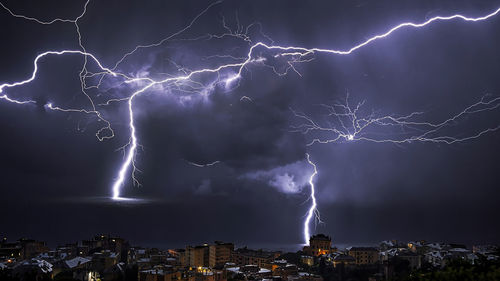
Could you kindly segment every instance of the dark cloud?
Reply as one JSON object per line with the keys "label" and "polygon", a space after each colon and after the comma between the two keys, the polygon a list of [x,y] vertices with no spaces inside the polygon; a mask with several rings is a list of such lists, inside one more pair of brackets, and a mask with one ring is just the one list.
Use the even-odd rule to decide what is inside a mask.
{"label": "dark cloud", "polygon": [[[307,208],[308,189],[306,184],[311,168],[304,159],[307,151],[320,170],[317,180],[319,207],[325,222],[316,229],[331,234],[339,243],[370,243],[389,238],[498,242],[499,226],[490,220],[499,210],[494,201],[498,196],[499,133],[489,134],[478,140],[455,145],[411,143],[400,146],[359,142],[306,147],[307,137],[292,131],[290,126],[297,123],[290,107],[323,119],[317,105],[343,99],[348,91],[353,102],[364,101],[368,112],[407,114],[414,111],[425,111],[431,120],[439,120],[457,112],[486,94],[500,95],[498,40],[499,18],[482,23],[466,24],[462,22],[438,23],[421,30],[402,30],[350,56],[316,55],[314,61],[296,66],[301,76],[291,70],[287,76],[278,76],[268,67],[253,63],[244,72],[239,85],[214,85],[214,76],[202,81],[209,86],[201,95],[158,87],[138,97],[135,103],[136,122],[141,149],[136,160],[142,187],[134,187],[129,179],[124,188],[126,196],[144,198],[133,204],[104,201],[122,158],[119,148],[128,141],[127,115],[124,103],[113,104],[103,111],[113,124],[116,135],[115,139],[99,142],[94,134],[103,124],[90,115],[46,112],[45,103],[54,102],[66,106],[87,104],[79,89],[78,75],[82,61],[80,57],[45,58],[40,67],[40,77],[30,85],[12,90],[13,96],[34,98],[37,106],[17,106],[0,101],[0,156],[2,231],[10,237],[33,236],[53,243],[85,238],[97,232],[115,233],[145,245],[181,246],[185,243],[223,239],[246,244],[280,246],[301,243],[302,220]],[[236,27],[236,12],[241,25],[259,21],[264,32],[280,44],[346,48],[403,20],[421,21],[427,16],[460,12],[477,15],[496,9],[495,2],[445,1],[344,1],[317,3],[298,1],[226,2],[215,7],[178,40],[222,31],[221,14],[229,25]],[[206,7],[206,2],[162,1],[134,2],[109,1],[92,3],[81,24],[84,44],[109,66],[137,44],[154,42],[188,24],[195,15]],[[0,81],[13,81],[29,74],[35,54],[48,49],[77,48],[73,27],[60,24],[48,27],[24,22],[0,12],[0,25],[12,27],[1,29]],[[139,51],[119,68],[130,75],[182,73],[169,60],[174,60],[190,69],[212,66],[222,59],[206,58],[224,51],[245,56],[249,46],[238,40],[173,41],[161,47]],[[74,7],[61,7],[54,1],[34,9],[8,0],[5,5],[35,16],[74,15]],[[129,95],[134,87],[105,80],[105,88],[118,87],[102,93],[98,100]],[[497,115],[467,119],[459,125],[466,133],[498,120]],[[271,62],[275,70],[285,70],[283,62],[278,59]],[[252,32],[258,40],[266,40],[256,28]],[[260,50],[261,57],[272,58],[272,52]],[[189,163],[208,164],[217,161],[215,165],[200,167]]]}

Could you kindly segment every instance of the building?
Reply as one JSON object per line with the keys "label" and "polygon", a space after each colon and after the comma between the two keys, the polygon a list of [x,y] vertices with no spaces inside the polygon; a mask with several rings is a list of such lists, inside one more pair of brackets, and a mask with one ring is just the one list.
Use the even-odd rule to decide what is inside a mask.
{"label": "building", "polygon": [[180,265],[184,267],[188,266],[188,262],[186,258],[186,250],[184,249],[172,249],[168,250],[169,255],[177,260],[179,264]]}
{"label": "building", "polygon": [[410,269],[418,269],[421,267],[422,261],[422,256],[416,253],[411,250],[405,250],[397,252],[395,256],[403,260],[404,260],[408,261]]}
{"label": "building", "polygon": [[95,271],[101,272],[114,266],[118,263],[119,257],[119,255],[115,253],[108,250],[104,250],[102,251],[93,253],[92,258],[91,256],[92,262],[92,266]]}
{"label": "building", "polygon": [[63,260],[55,262],[53,269],[53,273],[54,277],[58,279],[65,275],[65,276],[70,277],[70,275],[73,279],[82,280],[91,280],[88,276],[96,276],[99,274],[91,270],[92,263],[91,259],[82,257],[76,257],[71,259]]}
{"label": "building", "polygon": [[310,237],[309,244],[309,245],[304,247],[303,250],[307,255],[314,256],[318,256],[328,254],[333,252],[331,247],[332,243],[331,241],[331,237],[327,236],[323,234],[318,234]]}
{"label": "building", "polygon": [[491,255],[496,253],[499,251],[499,247],[494,245],[474,245],[472,248],[473,253],[476,254],[487,255]]}
{"label": "building", "polygon": [[298,274],[298,269],[296,265],[295,264],[291,264],[284,260],[274,262],[272,270],[273,276],[280,276],[283,280],[287,280],[289,276],[297,276]]}
{"label": "building", "polygon": [[213,268],[222,266],[226,263],[231,261],[231,257],[234,250],[234,244],[232,243],[226,243],[219,241],[215,241],[214,244],[209,246],[209,266]]}
{"label": "building", "polygon": [[423,241],[411,241],[407,243],[407,248],[411,251],[418,254],[423,254],[426,252],[427,248],[425,247],[426,241],[422,240]]}
{"label": "building", "polygon": [[22,251],[21,245],[17,242],[12,242],[14,243],[7,242],[7,238],[3,238],[1,243],[0,246],[0,257],[14,259],[22,259],[21,255]]}
{"label": "building", "polygon": [[109,236],[111,235],[106,235],[96,235],[93,239],[89,240],[82,240],[82,246],[90,250],[108,250],[112,252],[118,253],[125,256],[129,249],[128,242],[123,239],[124,238]]}
{"label": "building", "polygon": [[42,253],[48,252],[49,248],[47,247],[45,242],[38,241],[31,239],[20,239],[19,242],[21,246],[22,250],[21,255],[23,259],[26,259],[33,258]]}
{"label": "building", "polygon": [[186,254],[185,258],[188,266],[195,267],[208,267],[209,265],[209,248],[208,244],[203,244],[205,245],[195,246],[187,246],[186,249],[185,254]]}
{"label": "building", "polygon": [[53,265],[45,260],[35,259],[28,259],[16,264],[12,268],[12,275],[15,279],[24,280],[42,280],[51,279],[53,276]]}
{"label": "building", "polygon": [[336,267],[340,265],[351,265],[356,264],[356,259],[353,257],[349,255],[341,254],[339,254],[335,256],[332,261],[333,266]]}
{"label": "building", "polygon": [[312,256],[302,255],[301,258],[301,263],[305,264],[309,266],[313,266],[314,264],[314,258]]}
{"label": "building", "polygon": [[321,276],[313,274],[303,272],[299,272],[298,275],[294,276],[288,276],[287,280],[290,281],[323,281],[323,279]]}
{"label": "building", "polygon": [[444,260],[447,253],[446,251],[431,251],[427,253],[424,256],[425,261],[431,264],[432,266],[442,268],[440,267],[444,267],[445,263],[445,260]]}
{"label": "building", "polygon": [[33,258],[43,253],[47,253],[49,250],[45,242],[38,241],[31,239],[22,238],[15,242],[11,243],[7,242],[7,238],[3,238],[0,244],[0,257],[4,257],[20,259],[28,259]]}
{"label": "building", "polygon": [[349,256],[351,256],[355,258],[355,264],[358,265],[374,264],[378,262],[379,258],[379,253],[377,248],[371,247],[350,247],[349,249],[348,247],[348,252]]}
{"label": "building", "polygon": [[225,269],[227,275],[227,279],[235,279],[243,277],[245,281],[246,280],[257,280],[270,279],[273,275],[271,269],[261,268],[256,265],[247,265],[239,267],[229,267]]}
{"label": "building", "polygon": [[139,281],[169,281],[181,279],[182,275],[179,271],[172,270],[171,268],[159,266],[156,266],[152,269],[139,271],[138,278]]}
{"label": "building", "polygon": [[234,264],[239,265],[255,265],[259,267],[271,269],[273,261],[281,255],[281,252],[272,252],[260,250],[253,250],[246,248],[241,248],[234,251],[231,260]]}

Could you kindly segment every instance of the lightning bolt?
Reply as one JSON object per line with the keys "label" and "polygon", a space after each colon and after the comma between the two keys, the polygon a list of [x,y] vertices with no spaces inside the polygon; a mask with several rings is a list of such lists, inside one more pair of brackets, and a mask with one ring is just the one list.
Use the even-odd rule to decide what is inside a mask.
{"label": "lightning bolt", "polygon": [[[244,28],[238,21],[236,30],[230,28],[222,17],[222,24],[225,32],[221,34],[209,34],[194,38],[177,38],[192,26],[212,7],[222,2],[213,2],[198,14],[187,26],[155,43],[140,45],[127,52],[111,67],[104,66],[97,57],[85,50],[78,21],[84,17],[90,0],[84,3],[83,12],[73,19],[58,18],[46,21],[18,14],[0,2],[0,7],[14,17],[44,25],[58,24],[75,24],[79,50],[50,50],[37,55],[33,63],[34,67],[30,77],[16,82],[0,84],[0,99],[15,104],[22,105],[37,104],[31,99],[14,98],[11,94],[3,93],[9,89],[28,84],[37,78],[39,60],[51,56],[79,55],[85,60],[79,75],[82,92],[90,102],[90,108],[65,108],[49,103],[44,105],[47,110],[90,114],[107,124],[95,134],[100,141],[111,138],[115,135],[110,123],[98,107],[116,103],[127,102],[128,118],[129,140],[122,148],[125,155],[112,185],[112,198],[116,200],[125,200],[120,194],[128,173],[131,177],[134,185],[140,185],[136,176],[137,168],[135,164],[139,144],[136,134],[137,130],[134,121],[134,101],[142,94],[148,91],[161,90],[167,94],[176,91],[180,93],[207,95],[216,85],[223,85],[230,90],[238,86],[245,71],[250,71],[251,64],[269,68],[277,75],[285,75],[292,71],[301,76],[295,65],[312,61],[315,53],[323,53],[335,55],[349,55],[362,48],[370,45],[381,39],[386,38],[400,29],[411,28],[420,29],[435,22],[457,20],[468,22],[484,21],[500,13],[500,8],[480,17],[469,17],[458,14],[447,16],[437,16],[420,23],[404,22],[397,25],[380,34],[375,35],[345,50],[276,45],[272,39],[262,33],[262,26],[258,23],[254,23]],[[298,126],[294,129],[307,134],[313,131],[333,133],[335,137],[326,139],[315,138],[307,145],[344,141],[362,141],[404,143],[419,141],[451,144],[477,138],[488,132],[499,130],[499,126],[490,128],[466,137],[456,137],[440,134],[445,127],[449,127],[451,123],[465,115],[492,110],[498,108],[498,98],[482,100],[447,120],[435,123],[414,121],[413,118],[419,116],[418,112],[402,117],[387,116],[381,117],[370,116],[358,117],[359,106],[353,109],[347,104],[330,106],[324,105],[333,117],[337,118],[340,125],[336,127],[321,126],[309,116],[298,112],[293,112],[297,117],[303,120],[304,124]],[[131,76],[117,71],[118,67],[139,50],[161,46],[174,40],[219,40],[225,38],[236,38],[248,46],[248,51],[244,55],[220,54],[204,58],[208,60],[217,60],[216,66],[191,70],[171,61],[181,75],[168,73],[164,79],[157,79],[144,75]],[[92,89],[101,89],[103,81],[108,78],[116,79],[116,83],[133,89],[132,94],[124,97],[111,98],[97,105],[88,91]],[[304,223],[304,238],[307,244],[309,236],[309,224],[314,215],[319,219],[315,195],[314,179],[317,174],[316,166],[307,154],[308,163],[314,167],[314,172],[310,178],[312,204]],[[368,134],[373,127],[393,127],[409,129],[413,132],[422,132],[411,136],[405,135],[398,139],[377,137],[373,134]],[[283,61],[284,69],[269,64],[266,58],[256,54],[258,50],[267,50],[275,58]],[[249,34],[253,28],[258,28],[261,35],[268,42],[254,42]],[[99,72],[92,72],[87,69],[91,62],[98,68]],[[206,77],[214,77],[211,83],[204,83]],[[97,84],[87,84],[97,78]],[[247,96],[240,99],[251,101]]]}
{"label": "lightning bolt", "polygon": [[310,232],[310,223],[314,216],[316,223],[320,223],[321,221],[319,212],[317,208],[317,204],[315,192],[315,186],[314,182],[315,178],[318,173],[317,167],[315,163],[310,159],[310,155],[306,152],[306,158],[308,162],[313,168],[313,172],[309,178],[310,192],[310,196],[309,198],[312,202],[310,207],[307,213],[304,221],[303,230],[304,245],[309,245],[309,238],[311,237]]}

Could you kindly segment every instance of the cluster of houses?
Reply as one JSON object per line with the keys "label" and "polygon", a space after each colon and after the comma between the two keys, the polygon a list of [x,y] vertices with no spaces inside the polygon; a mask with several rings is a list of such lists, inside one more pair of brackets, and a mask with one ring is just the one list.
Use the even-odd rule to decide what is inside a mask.
{"label": "cluster of houses", "polygon": [[14,242],[9,242],[4,238],[0,244],[0,273],[21,280],[40,280],[54,277],[60,274],[69,278],[73,278],[79,280],[109,280],[119,278],[124,272],[126,265],[126,259],[129,246],[124,239],[107,235],[100,235],[89,240],[85,240],[80,243],[69,244],[58,247],[52,250],[48,248],[44,242],[28,239],[20,239]]}
{"label": "cluster of houses", "polygon": [[310,266],[320,262],[324,262],[332,265],[334,269],[340,266],[344,269],[352,270],[361,269],[370,269],[374,272],[372,280],[387,280],[394,276],[396,269],[396,264],[406,263],[406,270],[410,271],[420,269],[425,265],[427,269],[431,269],[438,270],[443,268],[452,261],[458,261],[467,262],[473,265],[481,261],[495,261],[500,260],[499,255],[499,246],[487,245],[473,246],[472,249],[467,249],[466,245],[445,243],[430,243],[423,241],[413,241],[406,243],[401,243],[395,240],[389,241],[383,241],[376,247],[350,247],[341,250],[330,247],[331,239],[327,236],[320,234],[311,237],[309,245],[303,248],[303,253],[309,254],[302,257],[302,263]]}
{"label": "cluster of houses", "polygon": [[187,247],[183,249],[171,249],[165,252],[153,249],[130,249],[129,264],[138,264],[138,280],[145,281],[171,280],[208,281],[215,281],[232,279],[245,280],[263,280],[267,279],[280,280],[299,280],[322,281],[322,277],[302,271],[299,266],[278,258],[283,254],[278,251],[252,250],[246,247],[235,249],[233,243],[225,243],[217,240],[213,243]]}
{"label": "cluster of houses", "polygon": [[473,246],[472,249],[467,249],[466,245],[443,243],[428,243],[424,241],[414,241],[403,244],[399,244],[395,241],[383,241],[380,245],[380,256],[382,261],[390,259],[392,257],[397,257],[408,260],[412,268],[420,268],[423,263],[427,263],[434,267],[442,268],[451,261],[456,260],[460,260],[467,261],[474,265],[481,257],[487,260],[498,260],[500,256],[497,256],[498,248],[497,246],[489,245]]}
{"label": "cluster of houses", "polygon": [[309,254],[301,257],[305,264],[312,265],[315,261],[314,257],[323,257],[327,262],[331,262],[334,267],[341,264],[345,266],[355,266],[381,264],[385,264],[395,258],[406,261],[411,269],[420,269],[424,263],[426,263],[436,268],[442,268],[451,261],[456,260],[466,261],[475,264],[480,258],[488,260],[499,260],[498,247],[493,245],[487,245],[473,246],[471,250],[461,244],[437,243],[429,243],[425,241],[413,241],[406,243],[402,243],[395,240],[382,241],[377,247],[351,247],[341,250],[331,247],[331,238],[323,234],[319,234],[311,237],[309,245],[304,247],[303,253]]}
{"label": "cluster of houses", "polygon": [[298,266],[278,258],[283,253],[276,251],[253,250],[246,248],[235,249],[234,244],[217,241],[211,244],[206,244],[179,249],[161,250],[154,248],[131,247],[128,242],[121,238],[108,235],[98,235],[89,240],[85,240],[80,243],[69,244],[51,249],[43,242],[27,239],[23,239],[13,242],[8,242],[6,238],[0,241],[0,278],[6,276],[20,280],[40,280],[65,278],[86,281],[113,280],[130,279],[145,281],[170,281],[174,280],[197,281],[215,281],[231,279],[276,279],[321,281],[322,277],[301,271]]}
{"label": "cluster of houses", "polygon": [[383,275],[391,276],[391,261],[396,259],[405,261],[410,269],[419,269],[425,264],[438,268],[444,267],[449,261],[459,259],[474,264],[480,259],[497,260],[498,247],[494,246],[475,246],[469,250],[464,245],[437,243],[427,243],[423,241],[415,241],[403,244],[396,241],[384,241],[377,247],[349,247],[345,249],[332,248],[331,237],[321,234],[311,236],[310,243],[297,253],[285,254],[278,251],[255,250],[246,248],[235,249],[234,244],[217,241],[213,243],[187,247],[180,249],[161,250],[153,248],[131,247],[126,240],[108,235],[99,235],[87,240],[50,249],[42,242],[29,239],[21,239],[15,242],[9,242],[5,239],[0,241],[0,277],[7,276],[23,280],[38,280],[59,277],[71,278],[84,281],[113,280],[125,278],[146,281],[170,281],[174,280],[197,281],[219,281],[231,279],[244,280],[281,280],[294,281],[298,280],[319,281],[323,280],[316,269],[320,263],[336,268],[374,268]]}

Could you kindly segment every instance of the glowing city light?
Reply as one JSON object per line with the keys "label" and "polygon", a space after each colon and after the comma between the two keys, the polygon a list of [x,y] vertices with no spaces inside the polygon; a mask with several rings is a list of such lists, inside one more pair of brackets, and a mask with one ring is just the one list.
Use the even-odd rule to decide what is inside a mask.
{"label": "glowing city light", "polygon": [[[244,57],[234,57],[228,54],[220,54],[214,58],[221,60],[212,67],[189,70],[183,69],[181,75],[173,74],[163,79],[159,79],[140,75],[133,77],[117,70],[119,66],[140,49],[157,47],[190,29],[202,15],[206,14],[209,9],[222,2],[216,0],[195,16],[187,26],[155,43],[140,45],[125,54],[111,67],[105,67],[96,56],[86,51],[82,43],[79,22],[87,12],[89,0],[84,3],[83,11],[74,19],[58,18],[46,21],[18,14],[0,2],[0,7],[14,17],[44,25],[63,23],[74,25],[80,46],[80,50],[48,50],[37,55],[34,60],[31,75],[18,81],[0,83],[0,100],[19,105],[37,104],[36,100],[17,98],[8,90],[28,84],[36,79],[41,61],[54,56],[80,56],[85,60],[80,74],[81,90],[91,104],[87,107],[67,108],[59,106],[51,102],[44,106],[47,110],[71,113],[80,113],[93,115],[105,125],[96,132],[96,137],[101,141],[114,137],[114,132],[109,121],[105,119],[92,98],[86,91],[91,87],[100,87],[103,77],[109,77],[132,88],[132,94],[122,98],[108,100],[100,105],[105,106],[115,102],[127,102],[127,121],[129,133],[128,141],[123,147],[124,157],[111,186],[111,198],[118,201],[129,200],[122,196],[122,190],[129,175],[134,186],[141,185],[136,175],[138,170],[135,164],[139,142],[136,131],[134,101],[142,94],[158,86],[174,90],[184,86],[191,92],[205,95],[207,86],[201,82],[205,76],[214,75],[210,88],[215,84],[224,85],[227,89],[237,87],[240,79],[245,79],[244,71],[252,66],[268,66],[278,75],[286,75],[290,70],[300,74],[293,65],[311,61],[314,53],[323,53],[335,55],[349,55],[357,50],[389,36],[400,29],[411,28],[422,28],[432,23],[443,21],[460,20],[467,22],[480,22],[500,14],[500,8],[480,17],[468,17],[460,14],[433,17],[420,23],[403,22],[379,34],[370,37],[364,41],[344,50],[317,48],[308,48],[299,46],[276,45],[268,36],[269,42],[253,42],[248,34],[248,27],[246,32],[230,30],[224,23],[227,32],[223,34],[209,34],[206,39],[226,37],[232,37],[248,43],[248,50]],[[421,142],[431,142],[451,144],[478,138],[486,133],[498,130],[500,126],[490,127],[471,135],[458,137],[440,134],[441,130],[462,116],[496,109],[499,105],[500,98],[484,99],[442,122],[419,122],[411,119],[421,113],[417,112],[401,117],[384,116],[380,117],[358,117],[357,108],[353,109],[348,104],[331,106],[333,116],[350,119],[352,125],[339,127],[322,126],[305,114],[294,112],[304,123],[294,128],[306,134],[316,131],[332,133],[332,137],[324,139],[315,138],[307,145],[345,141],[362,141],[400,143]],[[367,129],[377,126],[398,126],[408,128],[418,128],[415,133],[397,139],[389,137],[375,137],[365,135]],[[314,183],[317,172],[316,166],[307,153],[307,161],[315,169],[309,180],[311,188],[310,198],[312,203],[304,223],[304,237],[306,245],[310,236],[309,224],[314,216],[319,220]],[[266,59],[256,55],[260,49],[277,52],[274,57],[286,60],[287,68],[282,72],[267,64]],[[91,86],[87,85],[88,79],[100,76],[99,84]],[[208,164],[189,163],[198,167],[212,166],[220,162],[216,161]],[[87,71],[87,67],[92,64],[101,72],[95,73]],[[222,59],[228,57],[235,61],[229,63],[222,63]],[[241,100],[252,101],[252,99],[245,96]],[[231,71],[229,76],[221,71]],[[338,110],[346,110],[340,114]]]}

